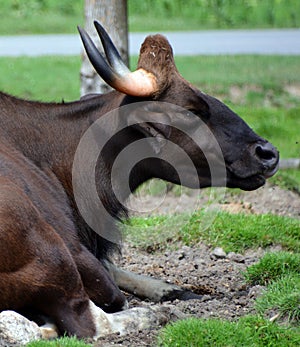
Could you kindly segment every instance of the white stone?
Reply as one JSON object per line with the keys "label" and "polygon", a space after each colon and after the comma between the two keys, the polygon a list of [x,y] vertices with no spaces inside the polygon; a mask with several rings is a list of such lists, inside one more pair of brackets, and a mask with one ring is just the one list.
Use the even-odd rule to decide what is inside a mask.
{"label": "white stone", "polygon": [[224,250],[220,247],[217,247],[213,250],[212,255],[213,255],[218,258],[226,258],[226,254]]}
{"label": "white stone", "polygon": [[35,323],[31,321],[19,314],[13,311],[2,311],[0,314],[0,347],[19,347],[25,345],[31,341],[39,339],[42,337],[39,326]]}

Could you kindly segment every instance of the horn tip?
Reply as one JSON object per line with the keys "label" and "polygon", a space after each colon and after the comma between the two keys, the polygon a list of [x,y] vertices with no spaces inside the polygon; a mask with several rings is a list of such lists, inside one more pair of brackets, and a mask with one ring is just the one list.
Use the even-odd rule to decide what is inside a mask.
{"label": "horn tip", "polygon": [[93,21],[95,22],[93,22],[96,29],[98,30],[105,31],[103,26],[101,25],[99,21],[95,20]]}
{"label": "horn tip", "polygon": [[77,25],[77,29],[80,34],[81,34],[85,31],[84,30],[81,26]]}

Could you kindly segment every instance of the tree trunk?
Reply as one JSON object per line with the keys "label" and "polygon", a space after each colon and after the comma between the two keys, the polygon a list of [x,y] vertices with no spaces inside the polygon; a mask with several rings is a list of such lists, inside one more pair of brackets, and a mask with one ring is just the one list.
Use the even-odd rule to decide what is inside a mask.
{"label": "tree trunk", "polygon": [[[86,21],[85,28],[98,48],[100,52],[104,52],[93,23],[97,19],[103,26],[110,36],[124,61],[128,66],[128,37],[127,14],[127,0],[85,0],[85,17]],[[98,75],[95,71],[84,52],[82,56],[82,65],[80,73],[81,81],[81,96],[91,93],[106,93],[110,88]]]}

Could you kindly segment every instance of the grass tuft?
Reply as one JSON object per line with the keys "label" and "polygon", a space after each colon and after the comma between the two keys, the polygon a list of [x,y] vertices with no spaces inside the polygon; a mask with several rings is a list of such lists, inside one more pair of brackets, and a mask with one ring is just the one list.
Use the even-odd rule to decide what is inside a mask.
{"label": "grass tuft", "polygon": [[79,340],[75,337],[62,337],[64,338],[55,339],[50,341],[48,340],[40,340],[31,342],[26,345],[26,347],[92,347],[92,345],[91,344],[87,344],[83,341]]}
{"label": "grass tuft", "polygon": [[197,347],[201,346],[210,347],[222,347],[226,346],[235,347],[252,347],[275,346],[288,347],[297,346],[300,341],[299,329],[286,328],[278,325],[258,316],[247,316],[240,319],[236,322],[232,322],[215,319],[197,319],[193,318],[176,322],[172,324],[167,325],[161,332],[158,339],[158,347]]}
{"label": "grass tuft", "polygon": [[202,217],[200,212],[196,212],[191,219],[189,224],[185,225],[182,231],[182,238],[186,244],[195,243],[195,241],[202,240],[214,246],[219,246],[223,247],[225,251],[242,252],[249,248],[268,247],[268,246],[281,244],[284,248],[297,251],[300,247],[300,224],[299,220],[269,214],[259,215],[232,214],[225,212],[219,212],[212,224],[209,228],[202,230],[198,227]]}
{"label": "grass tuft", "polygon": [[281,252],[267,253],[262,257],[258,263],[251,266],[247,268],[245,275],[246,280],[249,284],[254,285],[266,285],[273,281],[278,279],[282,276],[287,274],[291,274],[300,275],[300,253],[295,253],[285,252]]}
{"label": "grass tuft", "polygon": [[[217,212],[209,217],[204,210],[198,210],[193,215],[183,214],[168,216],[158,216],[145,218],[137,217],[131,218],[129,224],[125,230],[128,240],[137,246],[143,249],[154,249],[169,247],[179,241],[181,241],[187,245],[194,245],[201,241],[214,247],[218,246],[223,248],[226,252],[243,252],[248,249],[261,247],[265,248],[269,246],[280,244],[284,249],[297,251],[300,247],[300,224],[299,220],[270,214],[259,215],[232,214],[225,212]],[[205,220],[212,223],[205,229],[202,228],[206,224]]]}
{"label": "grass tuft", "polygon": [[300,275],[298,271],[298,274],[294,273],[289,273],[282,275],[279,279],[272,282],[268,285],[267,289],[256,301],[255,306],[258,312],[265,315],[272,316],[278,314],[282,319],[286,320],[291,323],[299,324],[300,320]]}

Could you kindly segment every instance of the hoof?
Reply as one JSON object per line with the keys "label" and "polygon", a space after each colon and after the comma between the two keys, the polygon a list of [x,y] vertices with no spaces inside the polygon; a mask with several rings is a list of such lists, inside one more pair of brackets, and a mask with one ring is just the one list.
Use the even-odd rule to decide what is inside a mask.
{"label": "hoof", "polygon": [[164,295],[161,299],[161,301],[173,301],[177,299],[180,300],[185,301],[194,299],[199,300],[200,300],[204,297],[201,295],[196,294],[189,290],[183,289],[176,289],[174,290],[173,290]]}

